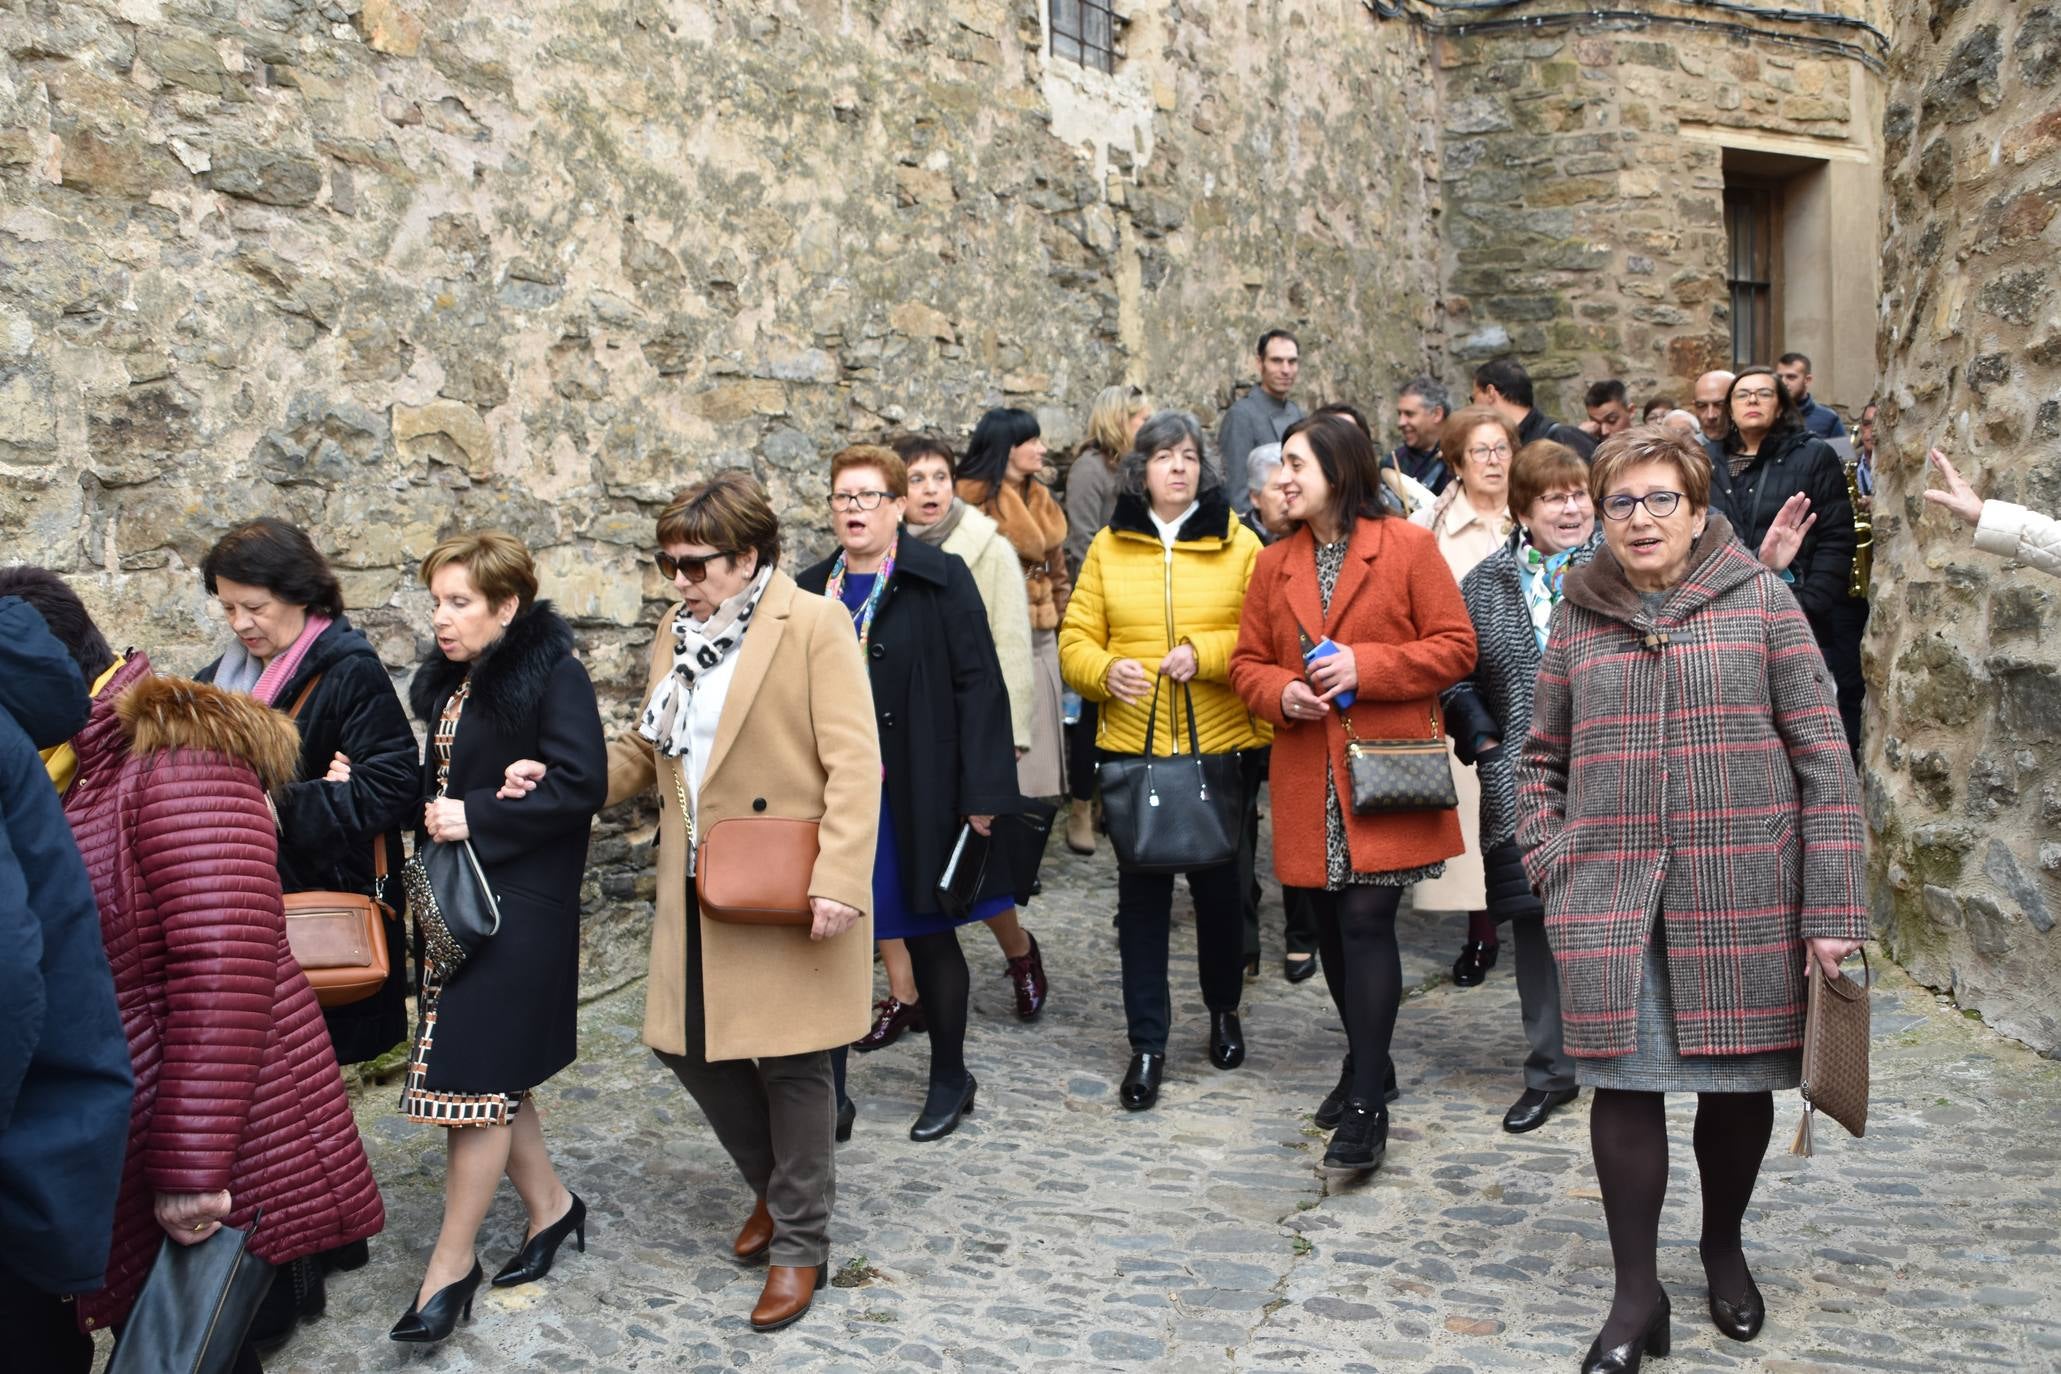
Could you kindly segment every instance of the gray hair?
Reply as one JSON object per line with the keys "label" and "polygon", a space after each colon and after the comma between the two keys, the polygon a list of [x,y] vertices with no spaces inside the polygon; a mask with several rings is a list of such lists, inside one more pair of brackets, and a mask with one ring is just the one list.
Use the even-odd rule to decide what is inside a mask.
{"label": "gray hair", "polygon": [[1404,383],[1397,392],[1397,398],[1414,394],[1428,407],[1435,408],[1451,413],[1451,404],[1448,390],[1443,384],[1428,376],[1422,375],[1412,378]]}
{"label": "gray hair", "polygon": [[1274,471],[1283,462],[1282,445],[1278,443],[1269,443],[1254,447],[1247,455],[1247,482],[1249,491],[1256,493],[1263,489]]}
{"label": "gray hair", "polygon": [[1706,437],[1698,419],[1692,412],[1679,408],[1669,409],[1659,423],[1673,427],[1677,416],[1687,421],[1691,437],[1698,442],[1702,442]]}
{"label": "gray hair", "polygon": [[1200,471],[1197,486],[1197,496],[1222,486],[1221,468],[1209,456],[1199,421],[1192,412],[1161,409],[1140,425],[1132,444],[1132,451],[1125,456],[1119,469],[1120,490],[1143,497],[1146,493],[1144,475],[1147,462],[1152,454],[1175,446],[1184,441],[1192,443],[1198,456]]}

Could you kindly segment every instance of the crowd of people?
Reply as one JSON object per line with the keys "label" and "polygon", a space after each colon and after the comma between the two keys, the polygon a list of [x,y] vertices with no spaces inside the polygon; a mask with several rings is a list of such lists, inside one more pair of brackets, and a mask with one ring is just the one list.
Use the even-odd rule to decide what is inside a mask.
{"label": "crowd of people", "polygon": [[[1328,1170],[1371,1172],[1389,1150],[1401,906],[1469,915],[1453,981],[1481,984],[1510,925],[1527,1057],[1505,1130],[1535,1131],[1585,1088],[1615,1270],[1614,1300],[1582,1368],[1627,1371],[1668,1348],[1670,1307],[1655,1260],[1668,1165],[1664,1094],[1695,1091],[1702,1257],[1717,1329],[1750,1341],[1765,1315],[1740,1239],[1780,1090],[1798,1085],[1807,957],[1831,975],[1867,934],[1857,748],[1866,578],[1854,529],[1872,494],[1872,407],[1849,454],[1799,355],[1697,379],[1692,411],[1596,382],[1581,425],[1546,417],[1517,359],[1476,368],[1466,406],[1427,376],[1399,388],[1389,454],[1352,404],[1298,405],[1299,341],[1270,329],[1253,354],[1259,384],[1226,410],[1213,447],[1193,415],[1116,386],[1099,395],[1055,497],[1038,419],[1018,408],[984,414],[963,453],[935,433],[843,448],[826,465],[832,557],[791,573],[768,494],[741,469],[694,481],[658,514],[652,558],[677,599],[659,620],[637,716],[610,737],[569,623],[543,598],[531,551],[505,531],[458,532],[421,559],[433,642],[402,700],[310,533],[269,516],[230,529],[199,568],[231,639],[191,681],[159,673],[144,649],[113,650],[72,586],[42,568],[0,569],[0,908],[24,914],[0,1005],[0,1312],[30,1369],[89,1370],[95,1330],[121,1332],[158,1251],[236,1228],[276,1274],[238,1359],[242,1371],[323,1307],[326,1275],[363,1265],[385,1215],[337,1070],[409,1045],[400,1113],[447,1132],[443,1220],[393,1339],[431,1344],[468,1318],[483,1273],[476,1237],[505,1176],[525,1208],[525,1241],[490,1280],[506,1287],[545,1279],[567,1239],[584,1251],[589,1213],[552,1158],[532,1095],[575,1060],[580,891],[595,814],[631,802],[657,803],[656,892],[642,1038],[694,1099],[751,1193],[733,1255],[768,1267],[751,1325],[770,1332],[802,1318],[827,1278],[838,1144],[856,1128],[847,1054],[925,1036],[929,1087],[908,1138],[937,1142],[976,1109],[964,926],[988,926],[1024,1020],[1054,995],[1016,884],[957,894],[944,877],[958,854],[1050,800],[1074,851],[1118,850],[1114,911],[1128,1052],[1118,1102],[1152,1110],[1177,1039],[1169,970],[1177,877],[1191,895],[1207,1061],[1229,1073],[1247,1058],[1239,1002],[1259,966],[1261,796],[1270,812],[1289,982],[1322,975],[1349,1044],[1335,1088],[1314,1108]],[[360,894],[375,903],[389,962],[357,996],[323,1005],[289,942],[286,909],[307,893]],[[1973,492],[1941,453],[1935,503],[1976,526],[1979,547],[2061,572],[2054,522]],[[1186,834],[1170,834],[1108,791],[1138,778]],[[463,929],[464,891],[484,893],[492,929]]]}

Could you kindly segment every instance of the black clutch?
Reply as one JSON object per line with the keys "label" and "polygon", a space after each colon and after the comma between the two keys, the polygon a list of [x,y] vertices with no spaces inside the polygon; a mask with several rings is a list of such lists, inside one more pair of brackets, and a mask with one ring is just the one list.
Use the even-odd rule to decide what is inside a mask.
{"label": "black clutch", "polygon": [[1029,902],[1057,808],[1041,801],[1025,799],[1019,812],[994,816],[989,836],[982,836],[969,824],[963,824],[936,889],[941,910],[952,919],[964,919],[979,903],[1007,895],[1019,905]]}
{"label": "black clutch", "polygon": [[134,1305],[107,1367],[107,1374],[231,1374],[259,1306],[273,1281],[276,1267],[248,1251],[247,1243],[262,1219],[261,1211],[247,1232],[223,1227],[198,1245],[180,1245],[167,1238]]}

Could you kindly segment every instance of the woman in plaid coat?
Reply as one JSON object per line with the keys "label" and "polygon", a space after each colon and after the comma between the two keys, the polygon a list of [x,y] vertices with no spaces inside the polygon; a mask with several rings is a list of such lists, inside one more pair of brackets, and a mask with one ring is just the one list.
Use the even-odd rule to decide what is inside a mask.
{"label": "woman in plaid coat", "polygon": [[1804,615],[1785,583],[1737,543],[1725,518],[1709,511],[1710,469],[1704,453],[1664,427],[1640,427],[1611,438],[1594,456],[1590,491],[1604,520],[1605,548],[1568,576],[1537,679],[1530,736],[1519,764],[1520,840],[1559,968],[1565,1040],[1581,1082],[1596,1088],[1590,1131],[1616,1268],[1613,1308],[1582,1368],[1623,1372],[1668,1349],[1669,1301],[1657,1278],[1657,1228],[1668,1173],[1664,1093],[1699,1093],[1694,1142],[1703,1195],[1702,1253],[1714,1324],[1734,1339],[1751,1340],[1765,1312],[1741,1251],[1740,1227],[1772,1129],[1772,1091],[1798,1086],[1805,1010],[1805,958],[1817,958],[1830,977],[1867,934],[1859,792],[1829,674]]}

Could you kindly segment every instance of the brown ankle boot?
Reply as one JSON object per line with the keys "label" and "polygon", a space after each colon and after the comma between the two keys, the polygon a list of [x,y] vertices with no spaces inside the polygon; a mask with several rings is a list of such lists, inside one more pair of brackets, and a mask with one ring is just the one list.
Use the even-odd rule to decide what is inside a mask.
{"label": "brown ankle boot", "polygon": [[739,1232],[733,1246],[733,1254],[740,1263],[751,1264],[764,1259],[769,1251],[773,1233],[773,1223],[764,1198],[759,1198],[753,1211]]}
{"label": "brown ankle boot", "polygon": [[825,1286],[827,1271],[826,1267],[771,1265],[769,1269],[761,1296],[751,1315],[750,1322],[754,1331],[769,1332],[788,1326],[805,1314],[812,1302],[814,1293]]}
{"label": "brown ankle boot", "polygon": [[1092,802],[1076,800],[1071,802],[1067,819],[1065,839],[1069,849],[1078,854],[1093,855],[1097,847]]}

